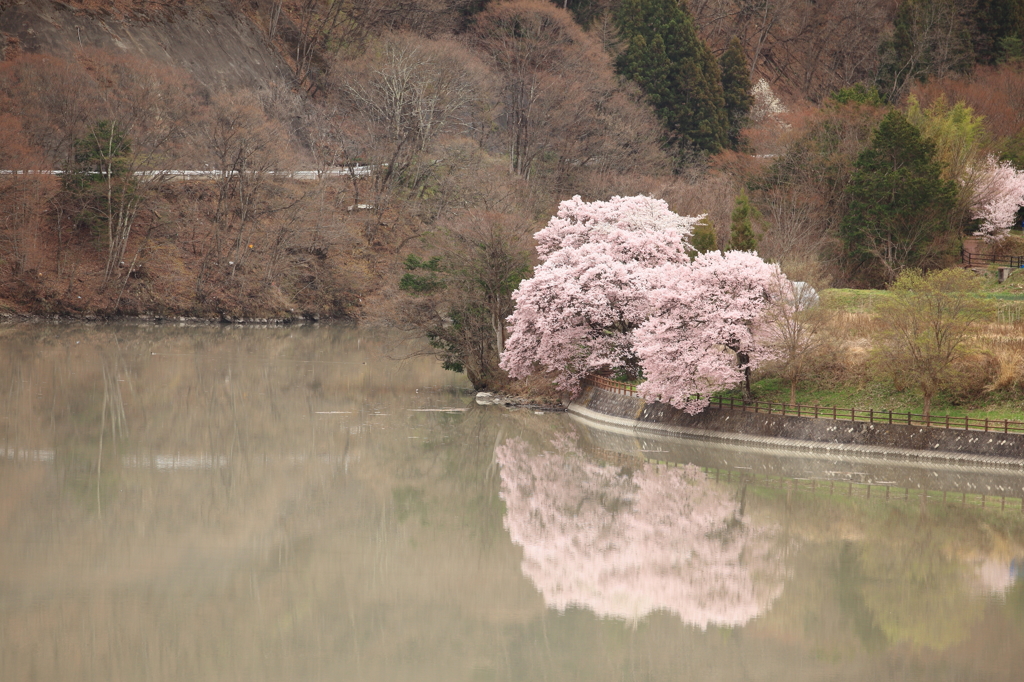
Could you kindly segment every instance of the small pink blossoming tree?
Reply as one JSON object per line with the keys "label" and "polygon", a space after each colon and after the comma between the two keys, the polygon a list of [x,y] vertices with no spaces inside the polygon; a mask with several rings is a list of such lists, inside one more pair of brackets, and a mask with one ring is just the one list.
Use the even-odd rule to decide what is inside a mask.
{"label": "small pink blossoming tree", "polygon": [[989,156],[979,173],[975,190],[972,216],[982,222],[976,234],[989,242],[1001,241],[1009,235],[1009,230],[1014,224],[1017,211],[1024,203],[1024,172],[1019,171],[1006,161],[1000,162],[993,156]]}
{"label": "small pink blossoming tree", "polygon": [[714,392],[743,382],[752,370],[775,355],[771,347],[762,342],[757,332],[767,310],[772,293],[783,276],[777,266],[766,263],[753,252],[731,251],[724,254],[716,251],[700,255],[689,265],[669,264],[656,269],[651,278],[654,283],[649,292],[649,317],[633,333],[634,347],[646,380],[638,389],[645,400],[666,402],[693,415],[703,410]]}
{"label": "small pink blossoming tree", "polygon": [[635,375],[639,368],[630,334],[647,319],[650,276],[658,266],[688,263],[689,237],[700,217],[682,217],[672,212],[664,201],[644,196],[614,197],[609,201],[583,202],[579,195],[561,203],[557,214],[535,236],[541,261],[531,279],[524,280],[513,296],[517,308],[509,318],[510,332],[500,366],[517,379],[541,369],[557,373],[556,382],[563,390],[576,391],[583,377],[598,369],[618,369]]}

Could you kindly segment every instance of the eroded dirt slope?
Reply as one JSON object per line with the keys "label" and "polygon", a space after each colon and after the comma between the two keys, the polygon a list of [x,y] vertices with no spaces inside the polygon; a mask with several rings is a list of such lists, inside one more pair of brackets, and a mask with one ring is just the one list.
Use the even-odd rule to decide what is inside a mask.
{"label": "eroded dirt slope", "polygon": [[291,77],[288,65],[266,38],[265,33],[237,4],[228,0],[170,0],[162,3],[145,0],[123,0],[116,2],[37,0],[0,0],[0,51],[6,60],[22,52],[38,52],[68,57],[78,48],[97,48],[142,57],[180,67],[191,73],[200,83],[214,89],[263,86],[272,83],[284,84]]}

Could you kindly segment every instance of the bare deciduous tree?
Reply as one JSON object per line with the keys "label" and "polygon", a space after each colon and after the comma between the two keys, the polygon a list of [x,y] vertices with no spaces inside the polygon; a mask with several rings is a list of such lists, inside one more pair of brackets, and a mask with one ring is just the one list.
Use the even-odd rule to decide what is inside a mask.
{"label": "bare deciduous tree", "polygon": [[[356,195],[353,206],[359,207],[360,181],[354,163],[360,161],[373,167],[366,179],[366,205],[372,207],[374,219],[366,222],[366,239],[373,244],[394,248],[418,233],[417,228],[401,236],[393,234],[398,222],[409,228],[408,214],[430,215],[431,210],[422,210],[424,204],[434,204],[448,177],[465,155],[463,141],[475,137],[490,108],[486,84],[486,68],[463,46],[449,39],[431,40],[407,34],[393,34],[383,37],[363,59],[338,65],[331,100],[333,116],[346,121],[335,125],[334,145],[342,145]],[[394,215],[398,209],[407,216]]]}
{"label": "bare deciduous tree", "polygon": [[[198,141],[207,152],[210,166],[217,171],[214,200],[210,202],[208,218],[213,227],[210,243],[203,248],[203,259],[196,279],[196,292],[201,300],[214,268],[223,267],[228,279],[232,278],[243,266],[256,241],[269,239],[262,223],[267,216],[280,213],[295,204],[295,200],[280,190],[279,183],[270,172],[285,168],[287,132],[279,124],[265,115],[258,96],[254,93],[240,93],[235,95],[216,97],[197,128]],[[288,224],[280,215],[281,225]]]}
{"label": "bare deciduous tree", "polygon": [[968,354],[975,323],[992,314],[994,302],[977,296],[982,281],[975,273],[960,268],[930,272],[926,276],[914,270],[905,270],[891,287],[892,296],[879,303],[877,312],[885,322],[879,338],[881,351],[899,381],[919,387],[924,401],[924,415],[929,417],[933,398],[946,384],[956,363]]}
{"label": "bare deciduous tree", "polygon": [[[79,204],[79,218],[98,231],[107,251],[103,282],[109,281],[122,264],[137,215],[165,181],[180,155],[186,122],[192,114],[191,82],[183,73],[147,62],[84,50],[80,56],[96,85],[87,128],[73,141],[65,167],[64,185],[66,194]],[[71,115],[62,114],[60,120],[76,121]]]}
{"label": "bare deciduous tree", "polygon": [[851,3],[840,0],[694,0],[689,5],[699,32],[716,53],[723,53],[733,35],[740,39],[751,66],[752,82],[761,76],[783,91],[821,101],[832,91],[855,83],[873,79],[878,69],[878,46],[884,32],[891,26],[890,3],[885,0]]}
{"label": "bare deciduous tree", "polygon": [[762,331],[767,337],[769,346],[776,352],[776,358],[771,364],[773,371],[790,384],[790,404],[796,404],[796,391],[798,383],[807,376],[823,354],[830,348],[832,340],[827,333],[827,326],[831,317],[831,310],[821,304],[815,286],[805,281],[793,281],[779,275],[772,290],[772,301],[765,311]]}

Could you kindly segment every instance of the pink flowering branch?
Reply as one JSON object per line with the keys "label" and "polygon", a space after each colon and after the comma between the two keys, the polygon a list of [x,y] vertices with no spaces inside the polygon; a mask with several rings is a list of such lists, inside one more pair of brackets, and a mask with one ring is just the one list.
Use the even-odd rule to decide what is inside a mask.
{"label": "pink flowering branch", "polygon": [[693,415],[703,410],[714,392],[741,383],[746,372],[773,358],[776,353],[755,334],[762,322],[773,290],[783,276],[776,265],[767,264],[754,253],[734,251],[723,254],[716,251],[700,255],[689,266],[667,265],[657,269],[650,295],[650,316],[632,335],[646,380],[638,389],[645,400],[666,402]]}
{"label": "pink flowering branch", "polygon": [[1024,172],[1018,171],[1007,161],[999,162],[995,156],[989,156],[984,165],[977,174],[972,216],[982,222],[976,234],[989,242],[1000,241],[1009,235],[1009,231],[1014,224],[1017,211],[1024,203]]}

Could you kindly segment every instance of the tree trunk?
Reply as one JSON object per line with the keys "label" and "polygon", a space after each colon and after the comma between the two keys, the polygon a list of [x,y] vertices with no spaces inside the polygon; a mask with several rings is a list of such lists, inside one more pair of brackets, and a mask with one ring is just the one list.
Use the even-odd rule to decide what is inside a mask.
{"label": "tree trunk", "polygon": [[924,416],[926,420],[930,418],[931,405],[934,392],[922,384],[922,390],[924,402],[924,409],[923,407]]}
{"label": "tree trunk", "polygon": [[749,365],[750,361],[749,355],[745,352],[737,351],[737,358],[740,365],[744,367],[743,399],[745,403],[752,401],[751,381],[750,379],[751,373]]}

